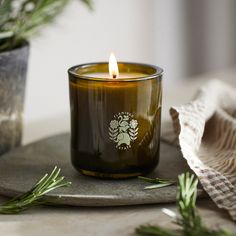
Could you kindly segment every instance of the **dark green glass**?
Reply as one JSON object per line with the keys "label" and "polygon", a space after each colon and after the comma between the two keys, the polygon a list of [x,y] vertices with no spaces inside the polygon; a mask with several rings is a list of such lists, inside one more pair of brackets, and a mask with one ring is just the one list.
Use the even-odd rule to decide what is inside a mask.
{"label": "dark green glass", "polygon": [[120,75],[117,79],[104,78],[103,74],[108,72],[108,63],[92,63],[73,67],[69,69],[70,106],[71,108],[71,157],[73,166],[81,173],[87,175],[104,178],[127,178],[145,174],[153,170],[158,163],[159,157],[161,117],[161,108],[162,88],[161,84],[162,74],[163,70],[157,67],[143,64],[125,63],[118,63]]}

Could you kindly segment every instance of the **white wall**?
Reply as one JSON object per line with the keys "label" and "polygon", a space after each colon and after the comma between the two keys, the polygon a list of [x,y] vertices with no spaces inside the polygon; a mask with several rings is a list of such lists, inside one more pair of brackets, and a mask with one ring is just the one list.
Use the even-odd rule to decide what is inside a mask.
{"label": "white wall", "polygon": [[186,48],[185,49],[186,41],[186,29],[184,19],[185,5],[185,1],[181,0],[177,0],[173,1],[169,0],[164,1],[162,0],[156,0],[152,9],[154,28],[154,42],[152,46],[153,48],[153,63],[160,66],[164,68],[164,81],[166,86],[173,86],[181,80],[185,76]]}

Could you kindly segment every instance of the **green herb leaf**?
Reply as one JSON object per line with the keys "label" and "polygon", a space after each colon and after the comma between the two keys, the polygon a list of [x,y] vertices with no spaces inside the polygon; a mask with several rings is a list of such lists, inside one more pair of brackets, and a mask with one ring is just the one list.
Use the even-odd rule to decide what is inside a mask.
{"label": "green herb leaf", "polygon": [[144,188],[144,190],[148,190],[161,188],[169,186],[175,184],[173,183],[158,183],[160,184],[151,185]]}
{"label": "green herb leaf", "polygon": [[171,180],[164,179],[158,178],[149,178],[141,176],[138,177],[138,178],[146,182],[151,183],[155,183],[154,185],[150,185],[144,188],[146,190],[148,190],[160,188],[168,186],[175,184],[175,181]]}
{"label": "green herb leaf", "polygon": [[[197,210],[196,206],[197,188],[198,180],[193,177],[195,176],[188,173],[184,173],[186,174],[181,174],[178,178],[179,184],[177,196],[177,206],[179,211],[180,217],[174,217],[175,223],[181,227],[182,231],[181,235],[190,236],[231,236],[228,232],[221,229],[215,230],[210,229],[203,225],[202,220]],[[156,225],[142,225],[137,228],[135,232],[140,235],[145,235],[168,236],[179,236],[179,233],[174,231],[170,231],[164,228],[160,227]],[[153,181],[147,178],[143,179],[148,182]]]}
{"label": "green herb leaf", "polygon": [[55,167],[51,173],[50,175],[46,174],[27,192],[24,194],[15,198],[14,198],[0,206],[0,214],[15,214],[25,210],[33,206],[40,205],[45,203],[43,200],[43,196],[47,193],[61,187],[66,187],[71,185],[71,182],[66,181],[65,182],[64,177],[59,176],[60,172],[60,168],[56,167]]}
{"label": "green herb leaf", "polygon": [[[14,0],[0,0],[0,51],[10,50],[20,45],[23,41],[28,39],[31,35],[36,33],[42,26],[49,23],[53,21],[58,14],[60,14],[65,7],[70,1],[68,0],[26,0],[22,1]],[[85,4],[92,10],[92,4],[91,0],[80,0]]]}

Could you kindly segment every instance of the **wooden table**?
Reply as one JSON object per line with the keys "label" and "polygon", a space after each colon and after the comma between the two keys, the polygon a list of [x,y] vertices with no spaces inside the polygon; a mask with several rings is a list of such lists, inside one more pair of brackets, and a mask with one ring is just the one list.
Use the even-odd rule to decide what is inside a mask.
{"label": "wooden table", "polygon": [[[18,215],[0,215],[0,229],[1,235],[8,236],[26,236],[30,235],[39,236],[45,235],[56,236],[64,235],[87,236],[93,235],[100,236],[119,236],[132,235],[135,227],[141,224],[149,223],[158,225],[169,228],[177,227],[171,223],[171,219],[162,213],[161,209],[165,207],[176,211],[175,204],[160,204],[158,205],[153,205],[122,207],[98,208],[85,208],[63,207],[59,208],[46,206],[30,210]],[[193,96],[195,89],[211,78],[217,77],[230,83],[236,87],[236,70],[230,70],[228,71],[201,76],[194,79],[190,79],[184,83],[172,86],[170,85],[164,88],[163,111],[163,120],[169,119],[168,112],[168,108],[172,105],[177,105],[188,101]],[[28,143],[43,137],[64,131],[69,129],[69,123],[68,114],[54,120],[46,120],[42,122],[25,124],[24,143]],[[200,213],[204,219],[204,223],[213,227],[222,227],[232,232],[236,232],[236,225],[229,217],[225,211],[219,210],[210,199],[198,200],[198,205]],[[6,200],[1,197],[0,202]]]}

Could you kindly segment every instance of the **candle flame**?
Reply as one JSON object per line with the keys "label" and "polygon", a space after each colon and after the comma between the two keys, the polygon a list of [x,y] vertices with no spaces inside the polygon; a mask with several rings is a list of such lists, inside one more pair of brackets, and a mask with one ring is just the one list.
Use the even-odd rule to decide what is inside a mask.
{"label": "candle flame", "polygon": [[117,61],[115,57],[114,53],[112,53],[110,54],[109,63],[109,73],[111,78],[117,78],[119,75],[119,73]]}

